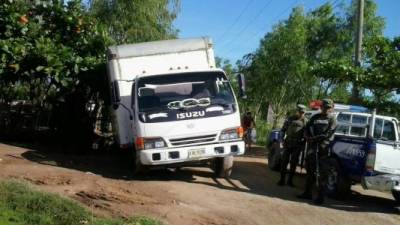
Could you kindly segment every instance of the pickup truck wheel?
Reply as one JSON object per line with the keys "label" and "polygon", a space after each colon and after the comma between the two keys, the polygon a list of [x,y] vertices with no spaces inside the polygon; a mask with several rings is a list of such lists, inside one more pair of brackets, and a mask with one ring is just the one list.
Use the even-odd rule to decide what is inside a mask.
{"label": "pickup truck wheel", "polygon": [[328,158],[326,162],[324,170],[324,179],[325,193],[329,196],[337,199],[341,199],[344,198],[350,193],[351,189],[351,181],[346,176],[343,172],[339,163],[336,159],[332,158]]}
{"label": "pickup truck wheel", "polygon": [[400,205],[400,191],[398,191],[392,190],[392,194],[397,203],[399,203]]}
{"label": "pickup truck wheel", "polygon": [[233,156],[227,156],[225,157],[220,157],[215,159],[213,165],[214,168],[213,169],[216,176],[219,177],[226,178],[230,176],[232,171],[233,165]]}
{"label": "pickup truck wheel", "polygon": [[268,155],[268,166],[271,170],[275,171],[279,171],[280,170],[281,162],[281,157],[280,150],[281,152],[280,143],[276,141],[275,141],[270,145]]}

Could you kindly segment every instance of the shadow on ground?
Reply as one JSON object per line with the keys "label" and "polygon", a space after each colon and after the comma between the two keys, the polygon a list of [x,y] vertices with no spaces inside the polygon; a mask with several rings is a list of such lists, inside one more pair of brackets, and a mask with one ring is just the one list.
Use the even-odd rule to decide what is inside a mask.
{"label": "shadow on ground", "polygon": [[[126,153],[122,152],[108,151],[93,151],[79,154],[63,153],[54,153],[51,149],[31,150],[22,154],[22,157],[34,162],[42,164],[73,169],[85,172],[93,173],[107,178],[127,180],[156,181],[179,181],[212,186],[217,188],[277,198],[290,201],[302,202],[312,204],[307,201],[298,200],[295,196],[301,192],[304,185],[304,174],[298,174],[294,181],[297,186],[296,188],[282,187],[276,185],[279,174],[267,168],[264,149],[258,148],[252,152],[236,160],[233,172],[230,179],[216,178],[211,170],[202,168],[164,169],[152,170],[144,175],[132,177],[130,167],[129,169],[130,161]],[[340,200],[327,199],[324,205],[320,206],[340,210],[358,212],[372,212],[398,214],[399,211],[394,200],[386,198],[382,198],[353,192],[346,200]]]}

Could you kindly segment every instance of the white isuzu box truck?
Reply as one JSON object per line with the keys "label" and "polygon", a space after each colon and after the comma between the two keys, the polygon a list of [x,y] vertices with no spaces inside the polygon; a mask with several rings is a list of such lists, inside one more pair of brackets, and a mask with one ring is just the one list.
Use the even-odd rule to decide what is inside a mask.
{"label": "white isuzu box truck", "polygon": [[121,148],[125,148],[133,152],[134,165],[132,169],[136,173],[141,171],[145,168],[153,166],[178,166],[201,162],[210,162],[217,176],[229,176],[232,168],[234,155],[240,155],[244,153],[243,130],[241,126],[239,109],[236,98],[224,71],[216,68],[212,44],[209,38],[200,38],[196,39],[182,39],[150,42],[109,47],[107,64],[113,107],[113,125],[116,141]]}

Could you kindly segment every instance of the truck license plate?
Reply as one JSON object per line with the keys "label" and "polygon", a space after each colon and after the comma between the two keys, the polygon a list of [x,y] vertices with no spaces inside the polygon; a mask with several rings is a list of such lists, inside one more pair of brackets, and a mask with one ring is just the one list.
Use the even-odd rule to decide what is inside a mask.
{"label": "truck license plate", "polygon": [[203,148],[201,149],[197,149],[189,150],[188,153],[188,158],[198,158],[204,155],[205,153],[205,149]]}

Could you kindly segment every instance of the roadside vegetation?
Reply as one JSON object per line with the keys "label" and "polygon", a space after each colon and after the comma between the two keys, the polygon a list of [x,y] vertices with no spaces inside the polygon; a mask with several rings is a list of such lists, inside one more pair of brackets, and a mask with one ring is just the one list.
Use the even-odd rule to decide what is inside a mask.
{"label": "roadside vegetation", "polygon": [[[35,141],[42,139],[54,141],[72,149],[80,146],[87,149],[95,137],[93,131],[100,114],[102,118],[100,126],[107,132],[108,124],[109,88],[106,81],[106,50],[109,45],[168,39],[177,37],[177,31],[172,24],[179,9],[179,0],[92,0],[88,1],[78,0],[49,0],[37,1],[15,0],[4,0],[0,6],[0,137],[19,140],[30,138]],[[43,137],[43,132],[50,137]],[[75,140],[72,144],[69,140]],[[38,131],[42,132],[35,136]]]}
{"label": "roadside vegetation", "polygon": [[[356,26],[357,1],[342,1],[334,6],[330,1],[313,10],[306,11],[300,6],[293,8],[288,18],[282,20],[273,26],[272,30],[265,34],[256,50],[246,55],[233,66],[230,62],[222,59],[217,61],[230,75],[231,79],[235,81],[235,73],[242,73],[246,76],[247,100],[240,100],[241,109],[250,109],[255,115],[257,126],[257,135],[264,135],[266,130],[279,127],[284,118],[292,111],[297,103],[307,104],[311,101],[328,97],[339,103],[362,105],[372,108],[377,108],[377,113],[396,117],[400,117],[400,104],[399,99],[396,95],[400,86],[400,37],[385,37],[383,33],[385,22],[384,18],[377,15],[377,5],[374,0],[365,0],[362,62],[360,67],[354,65],[354,57]],[[266,123],[268,108],[274,112],[272,118]],[[358,94],[353,95],[353,86],[357,86]],[[263,141],[265,136],[257,139]]]}
{"label": "roadside vegetation", "polygon": [[58,196],[53,194],[44,193],[36,190],[31,186],[29,184],[16,181],[2,181],[0,184],[0,225],[19,225],[23,224],[28,225],[77,225],[82,224],[95,225],[161,225],[161,223],[152,219],[144,217],[131,218],[126,220],[120,219],[106,219],[95,216],[76,202]]}

